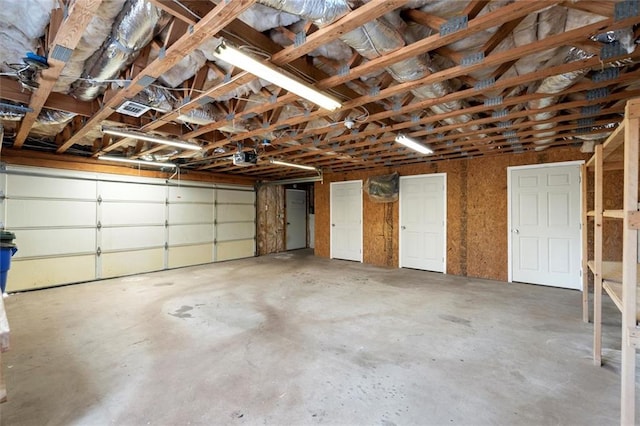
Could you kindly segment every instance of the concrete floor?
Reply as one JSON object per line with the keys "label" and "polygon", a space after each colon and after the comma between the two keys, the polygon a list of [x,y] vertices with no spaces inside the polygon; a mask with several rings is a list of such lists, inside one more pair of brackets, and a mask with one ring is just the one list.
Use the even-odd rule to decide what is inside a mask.
{"label": "concrete floor", "polygon": [[383,269],[351,262],[320,259],[307,250],[13,295],[5,300],[12,330],[12,348],[3,359],[10,401],[2,405],[2,425],[128,425],[295,424],[440,425],[523,424],[603,425],[619,423],[619,313],[607,299],[605,303],[604,368],[591,365],[591,325],[581,322],[580,292],[536,286],[470,279],[420,271]]}

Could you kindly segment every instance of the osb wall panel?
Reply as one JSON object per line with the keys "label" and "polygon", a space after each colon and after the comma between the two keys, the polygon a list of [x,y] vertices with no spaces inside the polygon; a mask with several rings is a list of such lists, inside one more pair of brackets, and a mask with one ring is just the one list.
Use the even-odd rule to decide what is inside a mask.
{"label": "osb wall panel", "polygon": [[257,196],[258,204],[257,218],[258,226],[257,241],[258,255],[263,255],[285,251],[285,227],[284,223],[285,217],[285,201],[284,197],[285,191],[283,186],[262,186],[258,188]]}
{"label": "osb wall panel", "polygon": [[330,181],[325,179],[321,182],[315,183],[314,190],[315,220],[315,226],[314,245],[315,243],[314,253],[319,256],[329,258],[330,254]]}
{"label": "osb wall panel", "polygon": [[[623,224],[621,220],[609,219],[603,220],[603,260],[618,261],[622,261],[622,242]],[[605,210],[612,209],[622,209],[624,196],[623,191],[624,190],[623,183],[624,178],[623,171],[605,171],[603,175],[604,179],[603,190],[603,206]],[[592,226],[594,221],[590,221]]]}
{"label": "osb wall panel", "polygon": [[468,173],[466,181],[467,195],[467,221],[466,225],[467,261],[467,276],[491,278],[506,280],[508,259],[507,246],[507,168],[508,164],[503,157],[492,157],[468,161]]}
{"label": "osb wall panel", "polygon": [[[475,277],[503,280],[508,279],[508,256],[507,167],[513,166],[589,159],[590,155],[580,153],[578,149],[568,148],[558,150],[437,163],[407,166],[398,168],[386,168],[365,173],[326,174],[323,183],[316,183],[315,189],[316,215],[316,256],[329,257],[330,231],[330,182],[361,179],[396,171],[402,176],[436,173],[447,173],[447,273]],[[380,266],[398,267],[398,202],[392,204],[393,212],[389,213],[389,205],[369,202],[365,193],[363,202],[364,262]],[[393,235],[393,241],[389,242],[388,235]],[[388,217],[392,217],[393,222],[389,224]]]}

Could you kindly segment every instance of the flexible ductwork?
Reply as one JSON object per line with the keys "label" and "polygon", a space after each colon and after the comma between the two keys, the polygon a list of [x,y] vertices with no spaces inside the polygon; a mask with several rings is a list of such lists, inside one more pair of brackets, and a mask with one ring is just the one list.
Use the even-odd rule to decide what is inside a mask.
{"label": "flexible ductwork", "polygon": [[[590,69],[582,69],[566,73],[548,77],[543,80],[541,84],[535,92],[539,94],[556,94],[570,87],[587,73]],[[551,96],[534,100],[528,102],[527,108],[532,111],[546,108],[557,103],[558,97]],[[569,63],[588,58],[593,56],[579,49],[572,48],[566,58],[564,63]],[[535,134],[534,137],[546,139],[537,139],[535,143],[539,145],[544,145],[553,141],[553,136],[557,133],[554,131],[548,131]],[[543,121],[551,119],[557,115],[557,111],[549,111],[529,115],[530,121]],[[556,123],[544,123],[531,126],[535,130],[548,130],[555,127]]]}
{"label": "flexible ductwork", "polygon": [[[66,123],[76,116],[76,114],[67,112],[43,108],[36,119],[36,123],[43,125],[54,124],[61,124]],[[24,118],[27,107],[16,103],[15,105],[7,101],[3,101],[0,105],[0,120],[13,121],[19,121]]]}
{"label": "flexible ductwork", "polygon": [[150,107],[157,111],[164,113],[170,112],[173,108],[178,106],[176,97],[172,95],[168,89],[154,85],[147,87],[134,96],[132,100],[133,101]]}
{"label": "flexible ductwork", "polygon": [[61,124],[65,124],[69,122],[76,114],[63,111],[53,110],[47,109],[43,109],[38,116],[36,122],[43,125]]}
{"label": "flexible ductwork", "polygon": [[[399,32],[384,20],[376,19],[340,37],[340,39],[367,59],[373,59],[401,48],[405,45],[405,40]],[[347,0],[316,1],[296,0],[257,0],[261,4],[296,15],[312,21],[319,26],[325,26],[351,11]],[[386,68],[394,79],[400,82],[414,81],[431,73],[432,66],[427,55],[422,55],[398,62]],[[430,85],[425,85],[411,91],[415,96],[422,99],[428,98],[430,99],[439,98],[451,92],[445,83],[437,83]],[[461,109],[462,105],[459,100],[438,105],[431,108],[438,113],[445,113]],[[446,121],[452,124],[456,124],[471,121],[471,116],[463,115]]]}
{"label": "flexible ductwork", "polygon": [[[536,93],[556,94],[570,87],[587,73],[591,69],[583,69],[546,78],[537,89]],[[599,41],[603,43],[619,43],[627,53],[632,53],[635,49],[635,44],[631,29],[625,29],[615,32],[608,32],[592,37],[593,41]],[[555,123],[544,123],[531,126],[535,130],[547,130],[543,132],[535,134],[534,137],[541,138],[533,142],[538,145],[539,150],[544,149],[543,146],[552,142],[556,132],[552,130],[556,125]],[[544,109],[557,103],[558,97],[551,96],[531,101],[528,103],[527,108],[531,110]],[[595,55],[587,53],[580,49],[572,48],[566,58],[565,63],[573,62],[589,58]],[[611,132],[606,133],[581,135],[575,135],[573,138],[588,141],[599,140],[607,137]],[[548,120],[556,116],[558,112],[543,112],[529,116],[530,120],[535,121],[543,121]],[[617,66],[617,64],[610,64],[607,66]]]}
{"label": "flexible ductwork", "polygon": [[79,99],[85,101],[93,100],[104,90],[108,83],[103,82],[116,78],[124,68],[130,64],[137,56],[140,50],[152,40],[157,29],[161,28],[166,22],[166,17],[165,13],[146,0],[129,0],[115,21],[110,35],[105,42],[102,48],[97,51],[87,60],[83,74],[82,79],[73,84],[70,94]]}

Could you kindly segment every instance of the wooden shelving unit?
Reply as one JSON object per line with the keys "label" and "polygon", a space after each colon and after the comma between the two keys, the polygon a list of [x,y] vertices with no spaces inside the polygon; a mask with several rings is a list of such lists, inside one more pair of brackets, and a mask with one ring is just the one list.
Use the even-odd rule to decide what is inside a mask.
{"label": "wooden shelving unit", "polygon": [[[583,203],[583,220],[592,219],[594,228],[594,249],[593,258],[587,262],[587,266],[594,276],[594,334],[593,357],[595,365],[602,365],[602,289],[608,294],[622,313],[621,380],[621,425],[635,425],[635,390],[636,346],[640,345],[639,312],[637,293],[639,271],[637,245],[640,213],[638,211],[638,181],[640,129],[640,99],[631,99],[626,105],[625,118],[604,144],[596,146],[595,153],[585,166],[585,171],[590,168],[594,173],[594,210],[586,212],[586,202]],[[623,220],[622,262],[603,261],[603,223],[604,219]],[[603,210],[603,189],[604,173],[611,170],[624,170],[622,209]],[[588,277],[584,273],[583,292],[583,315],[588,321],[588,302],[587,281]],[[587,238],[583,238],[583,253],[586,253]],[[586,199],[586,183],[582,188]]]}

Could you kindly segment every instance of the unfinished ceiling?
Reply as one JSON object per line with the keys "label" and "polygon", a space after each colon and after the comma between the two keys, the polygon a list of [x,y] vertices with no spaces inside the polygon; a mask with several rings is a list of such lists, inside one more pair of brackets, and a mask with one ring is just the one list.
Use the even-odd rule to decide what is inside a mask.
{"label": "unfinished ceiling", "polygon": [[[587,151],[605,138],[621,120],[626,99],[640,95],[637,41],[640,21],[638,1],[385,0],[358,1],[248,0],[219,1],[137,0],[6,0],[0,9],[0,118],[4,129],[3,150],[44,151],[94,158],[104,154],[179,164],[182,170],[204,170],[268,180],[314,175],[310,172],[271,164],[269,160],[282,160],[335,172],[575,146]],[[343,107],[331,112],[216,58],[213,53],[223,40],[281,68],[339,100]],[[205,148],[198,152],[102,133],[101,126],[118,127],[195,143]],[[393,142],[397,134],[411,135],[435,151],[425,156]],[[257,165],[235,165],[231,159],[236,151],[257,152]],[[45,67],[29,51],[46,58]]]}

